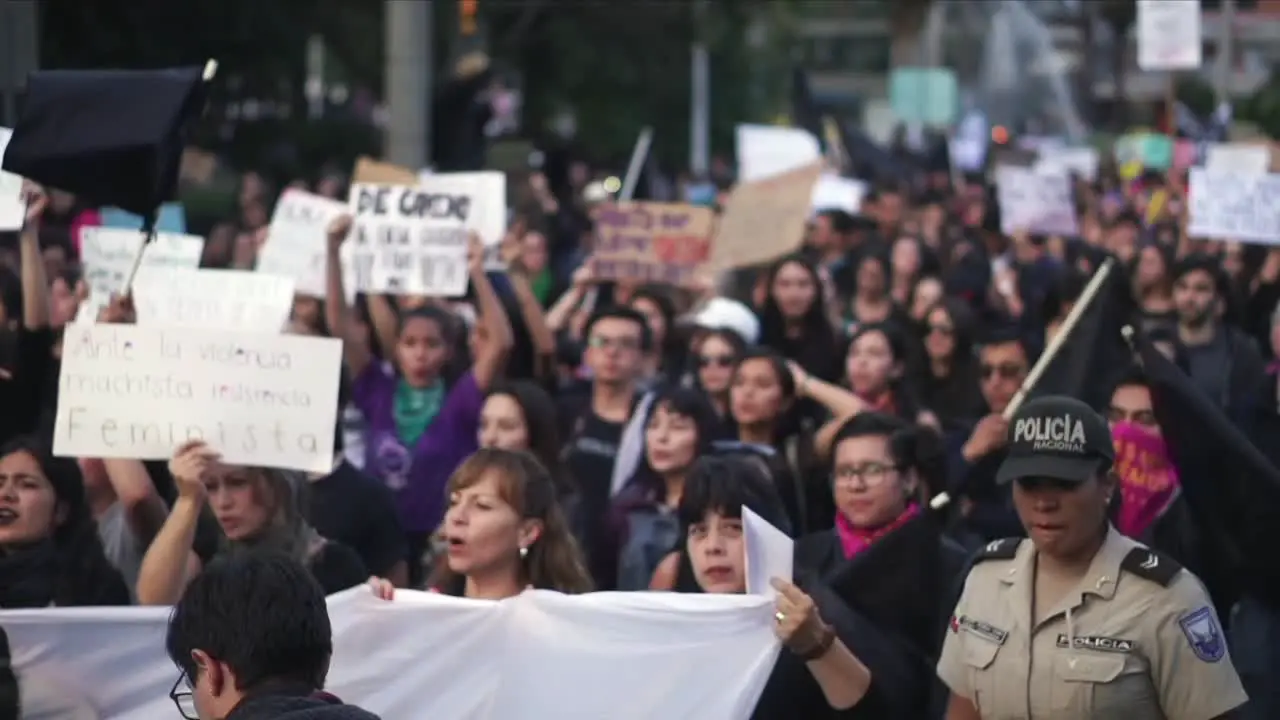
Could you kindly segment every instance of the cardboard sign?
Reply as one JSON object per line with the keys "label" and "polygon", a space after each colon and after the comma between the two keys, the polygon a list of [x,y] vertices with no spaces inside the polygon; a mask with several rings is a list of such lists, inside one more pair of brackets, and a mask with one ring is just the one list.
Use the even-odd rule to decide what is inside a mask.
{"label": "cardboard sign", "polygon": [[416,185],[418,181],[418,173],[408,168],[380,161],[361,155],[357,160],[352,176],[352,184]]}
{"label": "cardboard sign", "polygon": [[465,294],[468,281],[466,257],[469,236],[465,224],[470,213],[470,199],[465,195],[435,193],[416,187],[357,184],[352,186],[349,202],[356,223],[346,243],[351,246],[352,276],[358,292],[453,297]]}
{"label": "cardboard sign", "polygon": [[718,271],[767,263],[798,248],[803,240],[811,208],[814,187],[824,170],[822,163],[813,164],[760,180],[738,184],[730,194],[715,235],[710,266]]}
{"label": "cardboard sign", "polygon": [[592,214],[596,230],[596,238],[591,261],[596,277],[682,285],[689,282],[699,267],[710,258],[711,236],[715,218],[712,209],[681,204],[637,202],[620,205],[604,205],[596,207]]}
{"label": "cardboard sign", "polygon": [[1244,242],[1272,245],[1280,244],[1280,175],[1272,174],[1258,176],[1233,173],[1213,173],[1203,168],[1192,168],[1189,172],[1189,221],[1187,231],[1190,236],[1201,238],[1238,240]]}
{"label": "cardboard sign", "polygon": [[69,327],[64,339],[53,450],[58,456],[155,460],[171,458],[174,449],[189,439],[203,439],[230,464],[326,472],[331,471],[341,362],[341,341],[333,338],[150,328],[133,325],[104,324]]}

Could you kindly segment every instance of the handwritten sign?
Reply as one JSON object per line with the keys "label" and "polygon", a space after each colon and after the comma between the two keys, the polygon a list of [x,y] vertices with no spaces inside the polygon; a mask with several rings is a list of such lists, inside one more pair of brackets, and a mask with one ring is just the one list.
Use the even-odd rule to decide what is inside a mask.
{"label": "handwritten sign", "polygon": [[1100,160],[1097,150],[1085,147],[1070,148],[1062,147],[1041,150],[1038,158],[1033,167],[1038,174],[1045,175],[1069,175],[1073,174],[1091,182],[1096,178]]}
{"label": "handwritten sign", "polygon": [[1183,70],[1199,68],[1202,62],[1201,10],[1199,1],[1181,0],[1138,0],[1136,25],[1138,49],[1138,65],[1143,70]]}
{"label": "handwritten sign", "polygon": [[[86,283],[93,293],[108,295],[121,292],[137,255],[144,242],[144,236],[137,230],[97,227],[84,227],[81,232],[82,245],[81,254]],[[161,232],[146,246],[140,267],[162,267],[197,268],[205,242],[202,237]]]}
{"label": "handwritten sign", "polygon": [[997,197],[1001,212],[1002,232],[1009,234],[1019,231],[1055,235],[1075,235],[1078,230],[1070,180],[1067,176],[1058,174],[1040,174],[1029,168],[1010,166],[999,166],[996,171]]}
{"label": "handwritten sign", "polygon": [[[0,170],[0,230],[16,230],[22,227],[25,214],[25,209],[21,198],[22,180],[20,176]],[[12,134],[12,129],[0,127],[0,164],[2,164],[6,149]]]}
{"label": "handwritten sign", "polygon": [[592,256],[592,267],[598,277],[680,285],[688,283],[698,268],[710,258],[711,234],[715,217],[712,209],[680,204],[638,202],[621,205],[601,205],[592,214],[596,229],[596,239]]}
{"label": "handwritten sign", "polygon": [[503,172],[486,171],[481,172],[447,173],[422,173],[416,186],[425,193],[432,195],[443,195],[465,198],[465,217],[462,222],[465,228],[478,234],[485,247],[485,264],[487,269],[498,270],[506,269],[500,258],[500,247],[507,228],[506,176]]}
{"label": "handwritten sign", "polygon": [[[256,268],[258,272],[294,278],[296,294],[318,298],[326,297],[327,241],[327,230],[332,220],[350,211],[346,203],[295,189],[289,189],[284,192],[276,206],[268,230],[268,236],[258,256]],[[341,253],[344,269],[344,287],[351,301],[356,291],[350,267],[351,248],[344,243]]]}
{"label": "handwritten sign", "polygon": [[466,258],[468,236],[465,224],[470,214],[470,198],[465,195],[433,192],[415,187],[359,184],[351,187],[350,206],[355,218],[355,227],[347,242],[352,246],[351,255],[354,283],[359,291],[369,293],[447,296],[459,296],[465,293],[468,281]]}
{"label": "handwritten sign", "polygon": [[233,464],[326,472],[331,470],[341,356],[341,341],[330,338],[169,329],[104,324],[69,328],[65,334],[53,449],[58,456],[167,459],[181,442],[202,438]]}
{"label": "handwritten sign", "polygon": [[1233,173],[1213,173],[1203,168],[1192,168],[1189,172],[1189,221],[1187,231],[1189,235],[1202,238],[1227,239],[1269,245],[1280,244],[1280,175],[1272,174],[1258,176]]}
{"label": "handwritten sign", "polygon": [[1212,174],[1222,173],[1252,176],[1259,176],[1268,174],[1271,164],[1271,149],[1263,144],[1241,143],[1212,143],[1205,147],[1205,168]]}
{"label": "handwritten sign", "polygon": [[823,172],[822,163],[813,164],[759,180],[738,184],[730,194],[716,231],[710,265],[718,271],[767,263],[798,248],[803,239],[811,208],[813,189]]}
{"label": "handwritten sign", "polygon": [[141,267],[132,287],[138,324],[145,327],[188,327],[232,332],[279,333],[288,321],[293,305],[294,283],[293,278],[248,271]]}

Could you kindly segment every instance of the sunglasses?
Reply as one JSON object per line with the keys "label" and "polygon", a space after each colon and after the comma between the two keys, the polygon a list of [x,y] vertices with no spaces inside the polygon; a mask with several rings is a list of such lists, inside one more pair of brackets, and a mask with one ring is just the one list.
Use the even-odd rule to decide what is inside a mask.
{"label": "sunglasses", "polygon": [[707,368],[712,367],[727,368],[731,367],[735,364],[736,358],[731,355],[703,355],[698,357],[697,361],[699,368]]}
{"label": "sunglasses", "polygon": [[997,375],[1002,379],[1017,379],[1024,371],[1021,365],[1013,363],[1004,363],[996,365],[990,365],[984,364],[980,366],[980,375],[982,379],[989,379],[993,374]]}

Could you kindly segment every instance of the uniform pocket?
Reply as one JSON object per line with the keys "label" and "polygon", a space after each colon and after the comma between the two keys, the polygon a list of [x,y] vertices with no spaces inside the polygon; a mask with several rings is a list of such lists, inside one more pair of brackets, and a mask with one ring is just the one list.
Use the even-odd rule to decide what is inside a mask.
{"label": "uniform pocket", "polygon": [[991,710],[990,704],[1000,695],[999,674],[993,666],[1002,645],[975,637],[965,637],[962,660],[969,670],[970,686],[974,690],[973,704],[980,713]]}
{"label": "uniform pocket", "polygon": [[963,660],[971,669],[984,670],[991,666],[994,661],[1001,646],[991,642],[973,638],[966,638],[964,642],[964,651]]}
{"label": "uniform pocket", "polygon": [[1136,664],[1130,666],[1125,655],[1116,654],[1112,656],[1079,654],[1065,654],[1054,658],[1054,670],[1060,681],[1053,690],[1052,707],[1054,711],[1077,717],[1088,717],[1100,720],[1129,717],[1146,707],[1154,700],[1151,696],[1149,683]]}

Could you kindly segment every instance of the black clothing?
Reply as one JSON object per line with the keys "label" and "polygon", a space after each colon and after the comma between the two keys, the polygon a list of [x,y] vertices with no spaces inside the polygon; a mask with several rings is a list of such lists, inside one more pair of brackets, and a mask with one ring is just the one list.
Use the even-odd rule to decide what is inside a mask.
{"label": "black clothing", "polygon": [[91,546],[96,537],[82,544],[71,540],[65,548],[58,548],[51,539],[23,547],[0,552],[0,608],[8,609],[86,606],[119,606],[131,604],[129,592],[120,574],[103,555],[101,547]]}
{"label": "black clothing", "polygon": [[364,566],[373,575],[387,577],[393,567],[407,556],[406,540],[396,511],[393,497],[385,485],[343,460],[333,472],[310,483],[309,491],[310,505],[308,517],[313,527],[324,537],[347,546],[357,553]]}
{"label": "black clothing", "polygon": [[324,546],[312,556],[307,564],[313,576],[323,589],[327,596],[367,582],[370,575],[356,551],[344,544],[326,540]]}
{"label": "black clothing", "polygon": [[357,707],[343,704],[335,698],[325,693],[316,693],[303,688],[280,688],[268,692],[251,694],[243,700],[227,715],[225,720],[379,720],[378,716]]}
{"label": "black clothing", "polygon": [[47,416],[52,419],[54,399],[47,391],[56,388],[56,366],[52,360],[53,332],[47,328],[31,330],[19,327],[10,338],[13,344],[12,357],[0,366],[11,374],[11,379],[0,379],[0,440],[1,444],[17,436],[34,433],[44,428],[40,421]]}

